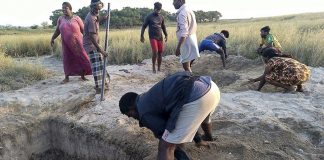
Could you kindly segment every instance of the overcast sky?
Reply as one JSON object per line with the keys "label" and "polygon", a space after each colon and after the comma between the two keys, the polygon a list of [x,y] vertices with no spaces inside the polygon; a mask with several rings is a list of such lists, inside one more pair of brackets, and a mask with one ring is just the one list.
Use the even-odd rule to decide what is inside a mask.
{"label": "overcast sky", "polygon": [[[250,18],[253,17],[263,17],[310,12],[324,12],[324,0],[271,0],[267,1],[261,0],[187,0],[187,4],[194,10],[213,11],[219,11],[223,15],[222,19]],[[16,26],[30,26],[36,24],[38,25],[47,20],[51,24],[49,17],[52,11],[61,8],[62,2],[66,1],[71,3],[74,11],[76,11],[84,6],[88,6],[90,4],[90,0],[0,0],[0,25],[6,25],[8,24]],[[126,6],[135,7],[144,7],[153,8],[153,3],[157,1],[162,2],[164,9],[172,13],[176,11],[172,4],[173,0],[101,0],[106,4],[110,1],[112,9],[121,9]]]}

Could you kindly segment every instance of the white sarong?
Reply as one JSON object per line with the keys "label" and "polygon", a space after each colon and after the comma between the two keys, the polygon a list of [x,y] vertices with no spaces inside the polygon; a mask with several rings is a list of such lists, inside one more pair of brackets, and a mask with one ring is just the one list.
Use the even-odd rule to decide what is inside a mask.
{"label": "white sarong", "polygon": [[210,123],[211,121],[211,115],[215,110],[220,100],[220,93],[219,89],[215,83],[211,81],[211,87],[209,91],[202,97],[198,99],[195,101],[184,104],[177,120],[175,128],[172,132],[165,130],[162,139],[167,142],[175,144],[180,144],[192,141],[198,129],[203,121]]}
{"label": "white sarong", "polygon": [[200,57],[198,46],[197,40],[197,36],[194,34],[192,34],[187,37],[185,41],[182,45],[180,49],[180,54],[181,52],[180,59],[180,63],[190,62],[190,61],[195,59],[199,57]]}

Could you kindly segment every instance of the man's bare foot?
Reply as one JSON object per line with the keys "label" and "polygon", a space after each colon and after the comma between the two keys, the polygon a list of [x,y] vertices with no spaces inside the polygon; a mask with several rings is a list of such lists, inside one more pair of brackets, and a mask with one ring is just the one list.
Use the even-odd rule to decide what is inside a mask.
{"label": "man's bare foot", "polygon": [[215,141],[217,139],[211,136],[202,135],[203,136],[201,138],[205,141]]}
{"label": "man's bare foot", "polygon": [[59,83],[61,84],[65,84],[69,82],[69,79],[64,79],[64,80]]}
{"label": "man's bare foot", "polygon": [[109,91],[109,86],[107,85],[105,85],[104,89],[105,91]]}
{"label": "man's bare foot", "polygon": [[204,147],[210,149],[210,144],[209,146],[208,142],[202,140],[202,141],[199,142],[195,144],[197,146],[195,147],[201,148],[199,147]]}

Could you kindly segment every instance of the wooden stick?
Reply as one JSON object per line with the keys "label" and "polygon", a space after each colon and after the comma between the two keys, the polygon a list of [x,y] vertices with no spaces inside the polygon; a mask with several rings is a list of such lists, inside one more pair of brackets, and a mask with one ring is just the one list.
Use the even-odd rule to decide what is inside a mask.
{"label": "wooden stick", "polygon": [[[104,101],[105,100],[104,97],[105,82],[106,74],[106,66],[108,55],[105,57],[104,58],[103,70],[102,79],[101,94],[101,101]],[[106,32],[105,37],[105,49],[104,49],[106,53],[108,53],[107,48],[108,50],[108,34],[109,30],[110,18],[110,3],[108,3],[108,10],[107,8],[108,15],[108,19],[107,17],[105,32]]]}

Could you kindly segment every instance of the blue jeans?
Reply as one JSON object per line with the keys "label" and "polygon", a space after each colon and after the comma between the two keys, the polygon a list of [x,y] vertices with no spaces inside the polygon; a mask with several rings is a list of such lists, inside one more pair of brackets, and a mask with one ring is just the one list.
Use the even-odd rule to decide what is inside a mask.
{"label": "blue jeans", "polygon": [[220,48],[222,48],[216,44],[211,40],[207,40],[205,39],[201,41],[199,48],[199,52],[201,52],[205,50],[208,50],[213,52],[213,51],[218,53]]}

